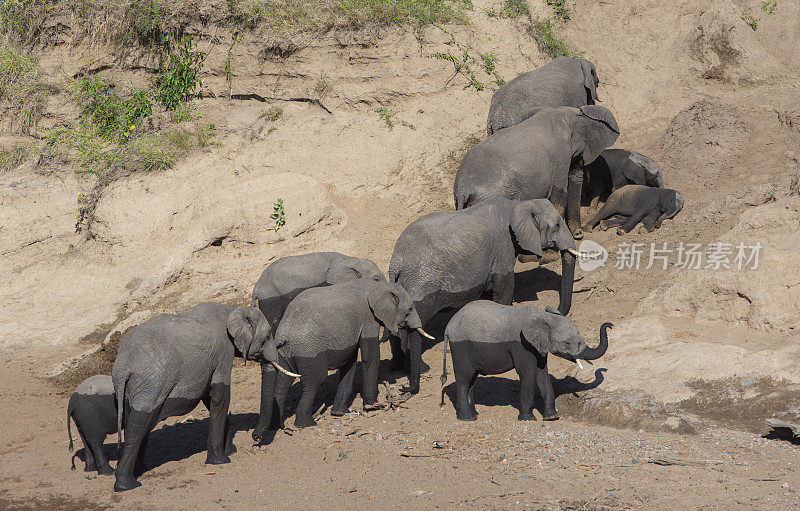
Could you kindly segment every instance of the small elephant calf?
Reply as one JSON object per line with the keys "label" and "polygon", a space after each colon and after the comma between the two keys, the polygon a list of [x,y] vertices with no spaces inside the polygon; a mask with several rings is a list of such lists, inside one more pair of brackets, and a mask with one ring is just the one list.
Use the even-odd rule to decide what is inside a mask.
{"label": "small elephant calf", "polygon": [[584,231],[591,232],[599,223],[604,231],[613,226],[620,226],[616,233],[620,235],[630,232],[640,221],[649,233],[660,226],[663,220],[675,217],[682,209],[684,205],[684,199],[678,191],[672,189],[654,188],[638,185],[627,185],[612,193],[604,205],[584,227]]}
{"label": "small elephant calf", "polygon": [[629,184],[645,185],[649,187],[664,188],[664,179],[661,171],[657,163],[646,156],[634,151],[623,149],[606,149],[592,162],[586,165],[584,171],[585,184],[583,188],[584,200],[590,202],[590,207],[595,209],[600,201],[605,202],[611,193]]}
{"label": "small elephant calf", "polygon": [[[117,409],[112,377],[105,375],[95,375],[83,381],[77,388],[70,398],[67,412],[67,430],[70,442],[69,449],[73,451],[73,443],[70,426],[70,419],[74,420],[80,437],[84,444],[85,472],[96,471],[102,475],[114,473],[103,452],[103,446],[106,436],[117,432]],[[73,455],[72,469],[75,468]]]}
{"label": "small elephant calf", "polygon": [[[533,420],[534,393],[537,387],[543,398],[543,419],[556,421],[559,417],[555,409],[555,396],[547,368],[547,356],[548,352],[574,362],[578,359],[593,360],[604,356],[608,346],[606,329],[612,327],[612,323],[604,323],[600,329],[600,345],[595,348],[589,348],[582,338],[575,323],[549,307],[545,311],[533,306],[507,306],[484,300],[469,303],[451,318],[445,331],[442,383],[443,387],[447,377],[446,363],[447,343],[451,346],[453,367],[456,380],[456,413],[459,420],[476,420],[477,416],[473,395],[473,386],[477,375],[503,374],[513,367],[519,375],[521,387],[519,420]],[[444,388],[440,404],[444,405]]]}

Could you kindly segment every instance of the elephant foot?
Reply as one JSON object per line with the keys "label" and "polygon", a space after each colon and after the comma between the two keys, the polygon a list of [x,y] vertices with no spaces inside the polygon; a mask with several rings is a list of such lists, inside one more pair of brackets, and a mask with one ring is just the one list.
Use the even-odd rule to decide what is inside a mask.
{"label": "elephant foot", "polygon": [[294,423],[296,427],[301,428],[312,427],[317,425],[317,422],[310,416],[305,417],[296,417]]}
{"label": "elephant foot", "polygon": [[98,471],[98,470],[97,466],[93,463],[92,464],[86,463],[85,465],[84,472],[91,472]]}
{"label": "elephant foot", "polygon": [[385,408],[385,404],[383,403],[364,403],[363,408],[364,411],[372,411],[379,410]]}
{"label": "elephant foot", "polygon": [[618,228],[616,232],[617,235],[624,235],[628,233],[623,229],[621,228]]}
{"label": "elephant foot", "polygon": [[556,412],[551,413],[543,415],[543,420],[546,421],[555,421],[560,419],[560,415]]}
{"label": "elephant foot", "polygon": [[536,420],[534,415],[532,413],[528,412],[529,413],[520,413],[518,416],[518,420],[523,421],[531,421]]}
{"label": "elephant foot", "polygon": [[206,459],[205,464],[216,465],[226,464],[232,462],[229,456],[225,454],[213,454],[209,452]]}
{"label": "elephant foot", "polygon": [[345,415],[350,412],[349,408],[344,408],[342,409],[332,409],[331,411],[331,415],[336,417],[340,417]]}
{"label": "elephant foot", "polygon": [[457,410],[457,419],[463,421],[476,421],[477,419],[478,413],[473,411],[469,411],[462,413]]}
{"label": "elephant foot", "polygon": [[584,235],[584,234],[580,227],[578,227],[573,230],[571,230],[572,232],[573,238],[578,240],[583,239]]}
{"label": "elephant foot", "polygon": [[114,474],[114,470],[110,465],[106,464],[105,466],[99,467],[97,471],[99,476],[100,475],[109,475]]}
{"label": "elephant foot", "polygon": [[258,428],[257,428],[252,432],[251,436],[254,442],[260,442],[266,430],[262,430]]}
{"label": "elephant foot", "polygon": [[114,486],[114,491],[119,492],[131,490],[142,485],[138,480],[132,477],[117,477]]}
{"label": "elephant foot", "polygon": [[226,446],[225,453],[227,455],[233,454],[237,452],[237,448],[236,447],[233,443],[230,443]]}

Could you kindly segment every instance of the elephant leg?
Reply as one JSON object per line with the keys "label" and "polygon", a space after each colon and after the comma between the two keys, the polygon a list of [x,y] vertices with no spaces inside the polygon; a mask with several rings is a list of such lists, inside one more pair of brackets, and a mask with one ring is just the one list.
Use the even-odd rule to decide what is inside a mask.
{"label": "elephant leg", "polygon": [[640,211],[636,211],[621,227],[617,229],[617,234],[620,235],[625,234],[631,231],[644,217],[648,212],[647,210],[642,210]]}
{"label": "elephant leg", "polygon": [[378,372],[380,361],[380,350],[379,339],[361,339],[360,344],[362,367],[362,387],[361,394],[365,410],[378,408],[376,405],[378,397]]}
{"label": "elephant leg", "polygon": [[543,417],[545,421],[558,420],[560,417],[555,410],[555,395],[550,378],[547,366],[547,355],[537,358],[536,365],[536,376],[535,374],[536,383],[543,400]]}
{"label": "elephant leg", "polygon": [[513,270],[506,275],[492,274],[492,292],[493,294],[492,301],[504,305],[512,305],[514,289],[514,275]]}
{"label": "elephant leg", "polygon": [[[536,359],[531,353],[527,353],[512,352],[512,359],[514,367],[520,379],[520,411],[518,416],[518,420],[534,420],[535,418],[532,412],[534,406],[535,392],[537,384],[536,378],[537,370]],[[525,349],[520,347],[520,350]]]}
{"label": "elephant leg", "polygon": [[299,368],[301,375],[302,395],[296,410],[295,419],[294,423],[296,427],[301,428],[314,426],[317,424],[313,417],[313,407],[314,401],[320,387],[324,381],[327,375],[327,364],[324,356],[320,355],[302,364],[298,363]]}
{"label": "elephant leg", "polygon": [[[278,373],[274,391],[277,410],[277,418],[276,427],[280,429],[284,429],[285,404],[289,389],[294,381],[294,377]],[[273,427],[271,423],[269,427]]]}
{"label": "elephant leg", "polygon": [[142,440],[137,457],[134,467],[134,473],[137,477],[145,472],[145,467],[144,460],[146,453],[149,436],[148,432]]}
{"label": "elephant leg", "polygon": [[[400,336],[390,334],[389,339],[391,350],[391,356],[390,369],[393,371],[400,371],[405,369],[406,361],[405,351],[403,347],[404,343]],[[407,335],[405,331],[401,330],[398,334],[402,335]]]}
{"label": "elephant leg", "polygon": [[617,214],[616,208],[614,204],[606,202],[595,214],[584,226],[585,230],[590,232],[600,223],[605,219],[613,216]]}
{"label": "elephant leg", "polygon": [[[230,426],[230,411],[227,415],[225,425],[225,449],[224,451],[227,456],[236,452],[237,452],[237,448],[233,443],[233,436]],[[205,396],[202,400],[206,408],[210,411],[211,409],[210,392],[209,395]]]}
{"label": "elephant leg", "polygon": [[114,469],[110,465],[105,455],[104,449],[103,447],[106,435],[102,432],[99,432],[94,438],[90,440],[90,450],[92,450],[94,455],[94,459],[97,469],[98,475],[109,475],[114,473]]}
{"label": "elephant leg", "polygon": [[86,472],[97,471],[97,466],[93,452],[89,442],[83,432],[81,427],[79,425],[77,428],[79,436],[84,446],[84,458],[85,466],[84,471]]}
{"label": "elephant leg", "polygon": [[472,391],[472,385],[477,375],[475,372],[469,373],[469,371],[460,372],[456,371],[456,411],[458,420],[469,421],[473,421],[477,419],[477,412],[470,398]]}
{"label": "elephant leg", "polygon": [[408,376],[409,384],[408,390],[411,394],[415,394],[419,393],[420,387],[421,359],[421,349],[422,339],[420,334],[417,331],[407,332],[408,337],[409,353],[410,368]]}
{"label": "elephant leg", "polygon": [[161,407],[159,406],[149,412],[138,411],[132,408],[126,422],[124,430],[125,440],[120,458],[116,468],[114,490],[118,492],[133,489],[141,485],[134,476],[135,463],[138,458],[142,443],[145,438],[157,423],[159,419]]}
{"label": "elephant leg", "polygon": [[583,239],[583,233],[581,229],[581,219],[580,206],[581,190],[583,183],[584,176],[583,165],[580,164],[570,170],[567,187],[566,222],[575,239]]}
{"label": "elephant leg", "polygon": [[222,383],[212,383],[210,391],[209,408],[209,427],[207,449],[207,458],[205,463],[214,465],[230,463],[230,458],[225,452],[225,445],[226,427],[230,402],[230,385]]}
{"label": "elephant leg", "polygon": [[349,412],[348,402],[352,392],[353,383],[358,353],[356,349],[353,354],[352,358],[345,363],[338,371],[339,377],[339,381],[333,405],[331,411],[331,416],[343,416]]}
{"label": "elephant leg", "polygon": [[[658,209],[654,209],[644,216],[641,221],[647,232],[651,232],[661,225],[661,214]],[[658,223],[658,225],[655,224]]]}

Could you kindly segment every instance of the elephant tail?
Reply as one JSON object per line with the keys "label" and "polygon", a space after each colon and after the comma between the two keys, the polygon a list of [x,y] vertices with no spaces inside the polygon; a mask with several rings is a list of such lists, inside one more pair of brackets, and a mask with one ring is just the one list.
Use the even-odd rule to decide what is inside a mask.
{"label": "elephant tail", "polygon": [[[71,419],[73,412],[72,403],[70,402],[68,406],[67,413],[67,431],[69,440],[69,444],[68,448],[71,453],[74,449],[73,438],[71,434]],[[74,462],[73,464],[73,471],[74,469]]]}
{"label": "elephant tail", "polygon": [[449,336],[446,332],[443,344],[443,370],[442,374],[440,378],[441,384],[441,396],[440,407],[444,406],[445,394],[444,390],[448,375],[447,370],[447,363],[446,359],[447,353],[447,348],[449,341]]}
{"label": "elephant tail", "polygon": [[118,443],[118,452],[121,457],[123,440],[122,438],[123,422],[124,400],[126,388],[130,375],[126,374],[122,383],[116,390],[117,408],[117,421]]}

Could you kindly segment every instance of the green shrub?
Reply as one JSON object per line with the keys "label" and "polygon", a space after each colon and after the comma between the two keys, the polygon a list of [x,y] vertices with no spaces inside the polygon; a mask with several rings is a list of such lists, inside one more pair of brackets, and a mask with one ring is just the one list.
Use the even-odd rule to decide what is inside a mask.
{"label": "green shrub", "polygon": [[168,110],[173,110],[193,97],[195,90],[203,84],[198,74],[202,68],[205,53],[197,50],[191,36],[186,35],[178,41],[173,38],[174,51],[170,52],[168,65],[161,73],[156,82],[156,99]]}
{"label": "green shrub", "polygon": [[82,115],[98,135],[111,140],[129,138],[132,132],[137,129],[137,123],[142,119],[148,117],[152,114],[152,104],[149,94],[145,91],[130,89],[123,97],[119,94],[113,81],[105,77],[84,76],[78,81],[76,97],[82,106]]}
{"label": "green shrub", "polygon": [[281,118],[283,114],[283,108],[279,105],[273,105],[268,108],[262,110],[259,116],[269,122],[274,122]]}
{"label": "green shrub", "polygon": [[743,11],[741,15],[741,19],[754,31],[756,31],[761,18],[756,18],[752,13],[751,9],[749,8]]}
{"label": "green shrub", "polygon": [[533,21],[531,28],[531,32],[539,50],[553,58],[560,56],[574,57],[578,55],[567,43],[556,35],[552,22],[549,18],[544,20],[537,19]]}
{"label": "green shrub", "polygon": [[530,9],[528,4],[526,0],[505,0],[504,8],[501,13],[503,17],[517,17],[530,14]]}
{"label": "green shrub", "polygon": [[198,146],[202,148],[207,147],[213,143],[217,145],[222,145],[217,142],[214,142],[214,138],[216,137],[216,127],[214,123],[209,123],[199,128],[197,134],[198,142]]}
{"label": "green shrub", "polygon": [[763,1],[760,8],[763,11],[769,15],[773,15],[777,9],[777,0],[774,0],[770,1]]}
{"label": "green shrub", "polygon": [[128,6],[127,13],[129,20],[129,27],[130,33],[137,42],[144,46],[154,46],[163,42],[162,26],[162,17],[161,6],[158,0],[134,0]]}
{"label": "green shrub", "polygon": [[547,4],[553,7],[554,15],[559,19],[566,20],[570,18],[569,8],[566,0],[547,0]]}

